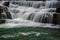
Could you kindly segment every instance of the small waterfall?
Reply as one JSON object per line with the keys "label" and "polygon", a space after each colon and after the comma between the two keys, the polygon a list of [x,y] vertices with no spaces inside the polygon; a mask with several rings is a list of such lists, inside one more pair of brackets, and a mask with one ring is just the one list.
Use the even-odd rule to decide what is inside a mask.
{"label": "small waterfall", "polygon": [[[13,19],[15,19],[15,18],[20,18],[24,20],[30,20],[35,22],[40,22],[40,23],[52,23],[52,19],[53,19],[53,13],[55,12],[56,8],[52,8],[55,7],[54,4],[56,4],[56,2],[53,2],[51,1],[51,2],[46,1],[47,3],[44,2],[43,1],[40,1],[40,2],[35,2],[35,1],[22,1],[22,2],[11,2],[9,9],[10,9],[10,12],[11,12],[12,16]],[[51,8],[50,5],[51,5]],[[55,3],[53,4],[53,3]],[[53,6],[52,5],[53,5]]]}
{"label": "small waterfall", "polygon": [[57,0],[45,0],[48,1],[59,1]]}
{"label": "small waterfall", "polygon": [[[40,13],[36,14],[33,20],[33,21],[37,22],[48,23],[52,23],[52,13],[46,12],[47,13],[43,12],[38,12]],[[49,14],[48,15],[48,13],[49,13]]]}
{"label": "small waterfall", "polygon": [[46,1],[46,8],[60,8],[60,2],[56,1]]}
{"label": "small waterfall", "polygon": [[17,4],[21,6],[31,7],[38,8],[45,6],[45,2],[41,1],[37,2],[39,1],[24,1],[20,2],[12,2],[13,4]]}
{"label": "small waterfall", "polygon": [[[25,1],[17,2],[19,1],[13,2],[14,1],[10,2],[9,11],[11,14],[12,19],[20,18],[20,19],[33,21],[33,22],[46,23],[52,23],[53,15],[54,11],[55,13],[56,7],[55,9],[57,1],[53,2],[55,1],[49,1],[51,2],[45,1],[47,2],[39,1],[40,2],[36,1]],[[58,2],[58,4],[59,4],[59,3]],[[51,5],[51,6],[50,7],[50,5]]]}
{"label": "small waterfall", "polygon": [[60,8],[59,4],[60,6],[60,2],[53,0],[55,1],[24,1],[20,2],[16,1],[17,2],[12,2],[13,4],[17,4],[17,5],[29,7],[38,8]]}
{"label": "small waterfall", "polygon": [[44,2],[40,1],[42,2],[35,2],[33,5],[34,8],[39,8],[45,6]]}

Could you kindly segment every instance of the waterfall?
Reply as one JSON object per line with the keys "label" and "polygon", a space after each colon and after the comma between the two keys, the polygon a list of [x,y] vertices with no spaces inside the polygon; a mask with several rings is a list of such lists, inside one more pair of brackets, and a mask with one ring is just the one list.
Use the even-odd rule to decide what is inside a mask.
{"label": "waterfall", "polygon": [[[56,1],[55,2],[52,1],[49,2],[49,1],[15,1],[15,2],[14,1],[10,1],[10,4],[9,7],[7,7],[9,10],[8,11],[10,12],[12,19],[9,19],[6,16],[7,15],[5,11],[2,13],[3,14],[5,15],[6,18],[6,20],[4,20],[5,21],[4,24],[0,26],[4,26],[4,29],[5,27],[7,28],[8,27],[8,28],[13,28],[15,25],[16,27],[19,26],[20,27],[20,26],[24,26],[25,27],[25,26],[32,26],[32,27],[37,27],[38,26],[38,27],[50,27],[50,28],[59,28],[59,25],[55,25],[53,24],[53,15],[55,12],[56,11],[56,8],[59,8],[59,5],[60,3]],[[10,15],[8,17],[10,17]],[[0,27],[1,29],[2,27]],[[6,25],[6,26],[3,25]],[[6,27],[6,26],[8,26]],[[9,27],[9,26],[11,26]],[[58,4],[58,5],[57,4]],[[51,6],[50,6],[51,5]],[[57,6],[56,5],[57,5]],[[7,24],[6,23],[7,23]],[[57,26],[57,27],[56,27]]]}
{"label": "waterfall", "polygon": [[45,2],[41,1],[37,2],[39,1],[24,1],[20,2],[16,1],[17,2],[12,2],[13,4],[17,4],[21,6],[31,7],[38,8],[45,6]]}
{"label": "waterfall", "polygon": [[17,2],[12,2],[13,4],[17,4],[17,5],[29,7],[40,8],[60,8],[59,4],[60,6],[60,2],[53,0],[55,1],[44,1],[46,2],[42,1],[21,1],[23,2],[19,1],[21,2],[15,1]]}
{"label": "waterfall", "polygon": [[56,1],[46,1],[46,8],[60,8],[60,2]]}
{"label": "waterfall", "polygon": [[[35,22],[44,23],[52,23],[53,15],[56,9],[56,5],[57,1],[53,2],[55,1],[45,1],[47,2],[39,1],[19,1],[21,2],[15,1],[16,2],[11,1],[10,4],[9,8],[8,8],[12,18],[11,20],[19,18],[19,19],[28,20]],[[58,2],[58,4],[59,4],[59,3]],[[9,22],[9,21],[8,20],[8,22]]]}
{"label": "waterfall", "polygon": [[[38,14],[35,15],[34,19],[32,20],[36,22],[42,22],[42,23],[52,23],[52,13],[47,12],[46,14],[45,12],[39,12]],[[49,13],[49,14],[48,14]]]}
{"label": "waterfall", "polygon": [[48,1],[59,1],[57,0],[45,0]]}
{"label": "waterfall", "polygon": [[[46,9],[46,8],[40,8],[43,6],[46,6],[44,7],[48,6],[46,5],[47,6],[44,5],[44,2],[22,2],[18,4],[18,5],[16,4],[17,5],[11,4],[10,7],[11,11],[12,9],[11,13],[12,11],[13,18],[20,18],[26,20],[30,20],[35,22],[48,23],[52,23],[53,12],[55,12],[56,8],[50,8]],[[33,5],[29,7],[30,6],[26,7],[26,3],[28,3],[28,5],[34,4]],[[39,4],[41,3],[43,3],[43,4]],[[20,4],[20,7],[19,5]],[[39,8],[38,6],[39,5]]]}

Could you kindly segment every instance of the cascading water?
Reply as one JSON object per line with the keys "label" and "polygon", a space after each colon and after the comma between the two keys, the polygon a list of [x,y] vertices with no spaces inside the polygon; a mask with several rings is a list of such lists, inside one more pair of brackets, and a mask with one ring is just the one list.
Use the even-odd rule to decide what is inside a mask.
{"label": "cascading water", "polygon": [[29,2],[26,1],[22,2],[24,1],[20,2],[14,2],[11,4],[16,4],[22,6],[30,7],[37,8],[44,7],[45,6],[45,2],[41,1],[37,2],[39,1],[35,2],[37,1],[27,1]]}
{"label": "cascading water", "polygon": [[57,0],[45,0],[48,1],[59,1]]}
{"label": "cascading water", "polygon": [[[52,20],[53,18],[52,19],[54,12],[55,12],[56,8],[53,8],[53,7],[49,8],[50,5],[49,4],[52,4],[50,3],[48,4],[48,2],[46,3],[41,1],[40,2],[22,1],[22,2],[10,2],[9,11],[11,13],[12,16],[11,17],[13,18],[11,20],[7,20],[6,23],[13,23],[13,24],[17,24],[17,25],[26,25],[27,26],[29,25],[29,26],[41,26],[42,25],[42,26],[48,27],[48,25],[50,25],[50,26],[52,25],[51,23],[52,23]],[[45,23],[49,23],[49,24],[45,24]],[[52,3],[53,3],[53,2]],[[47,8],[48,8],[48,9]],[[43,24],[42,24],[43,23]],[[10,24],[9,25],[10,25]],[[51,24],[51,25],[50,24]],[[54,28],[54,27],[53,28]],[[58,27],[57,28],[58,28]]]}
{"label": "cascading water", "polygon": [[[19,3],[20,4],[20,6],[18,7],[18,5],[16,5],[13,7],[12,5],[11,6],[13,7],[12,9],[13,9],[12,11],[15,13],[13,15],[15,15],[15,19],[17,17],[17,18],[22,18],[28,20],[36,21],[36,22],[42,22],[42,21],[45,21],[45,20],[47,21],[49,21],[49,22],[46,23],[52,23],[49,20],[52,20],[52,19],[46,20],[46,17],[47,19],[49,18],[49,16],[51,17],[52,15],[51,14],[53,14],[53,13],[49,13],[49,12],[52,12],[53,11],[54,12],[55,8],[49,8],[49,9],[35,9],[38,8],[38,5],[39,5],[39,8],[40,8],[40,6],[43,6],[44,3],[43,2],[39,2],[37,3],[37,2],[34,2],[34,3],[33,2],[21,2],[21,3]],[[26,7],[26,3],[27,3],[31,5],[33,3],[33,6],[32,7]],[[25,6],[25,8],[20,8]],[[16,4],[19,4],[16,2]],[[21,4],[23,5],[21,6]],[[46,11],[47,13],[45,13]],[[45,19],[43,20],[43,18]],[[37,7],[35,8],[35,7]],[[39,10],[37,11],[37,10]],[[43,3],[43,4],[42,4]],[[14,4],[13,4],[14,5]],[[16,7],[15,7],[16,6]],[[21,6],[21,7],[20,7]],[[19,9],[18,8],[19,8]],[[44,13],[43,12],[44,12]],[[48,13],[49,13],[49,14]],[[48,17],[48,18],[47,18]],[[38,21],[39,20],[39,21]],[[44,22],[43,23],[44,23]]]}
{"label": "cascading water", "polygon": [[46,8],[60,8],[60,2],[56,1],[46,1]]}

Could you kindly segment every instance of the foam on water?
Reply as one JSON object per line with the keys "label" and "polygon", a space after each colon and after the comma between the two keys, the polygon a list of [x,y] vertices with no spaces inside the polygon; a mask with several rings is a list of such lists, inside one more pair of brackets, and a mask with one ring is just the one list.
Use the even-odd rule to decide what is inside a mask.
{"label": "foam on water", "polygon": [[48,35],[48,33],[46,33],[40,32],[42,33],[38,32],[20,32],[16,33],[12,34],[14,35],[10,34],[1,35],[0,38],[12,38],[20,36],[20,35],[27,36],[34,34],[36,36],[40,36],[41,34],[46,35]]}
{"label": "foam on water", "polygon": [[31,21],[20,19],[19,18],[17,19],[9,20],[9,22],[4,24],[0,24],[0,28],[13,28],[26,27],[42,27],[55,28],[59,28],[59,25],[49,24],[42,23],[38,23]]}

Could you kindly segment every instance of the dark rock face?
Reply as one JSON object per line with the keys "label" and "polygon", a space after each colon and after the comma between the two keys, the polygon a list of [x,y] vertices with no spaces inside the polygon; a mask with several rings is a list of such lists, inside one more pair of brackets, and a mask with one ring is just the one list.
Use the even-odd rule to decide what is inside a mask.
{"label": "dark rock face", "polygon": [[60,8],[57,8],[56,11],[57,12],[53,14],[53,24],[59,24],[60,26]]}
{"label": "dark rock face", "polygon": [[9,7],[9,3],[11,2],[6,2],[2,5]]}
{"label": "dark rock face", "polygon": [[55,13],[53,16],[53,24],[59,24],[60,26],[60,13]]}
{"label": "dark rock face", "polygon": [[2,14],[3,10],[1,6],[0,7],[0,24],[5,23],[5,20],[2,20],[2,16],[4,16]]}
{"label": "dark rock face", "polygon": [[[6,23],[5,22],[6,20],[4,19],[11,19],[11,15],[10,12],[9,12],[7,7],[0,6],[0,24]],[[2,13],[5,12],[5,14]]]}
{"label": "dark rock face", "polygon": [[57,14],[54,13],[53,16],[53,24],[57,24]]}
{"label": "dark rock face", "polygon": [[[6,20],[4,19],[11,19],[12,18],[10,12],[9,12],[7,7],[9,7],[9,2],[4,2],[3,5],[5,6],[0,6],[0,24],[6,23],[5,22]],[[3,13],[4,12],[6,13]]]}
{"label": "dark rock face", "polygon": [[58,13],[60,13],[60,8],[57,8],[56,11]]}
{"label": "dark rock face", "polygon": [[5,8],[3,9],[5,12],[7,17],[5,18],[9,19],[12,19],[10,12],[9,12],[7,7],[3,7]]}

